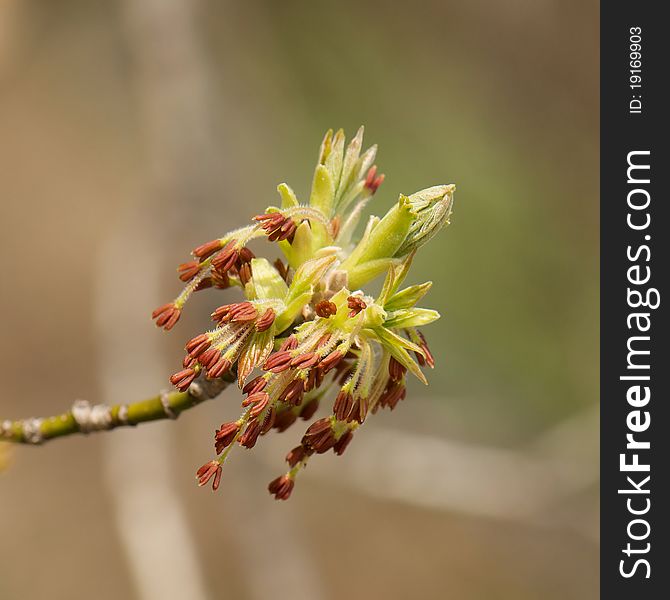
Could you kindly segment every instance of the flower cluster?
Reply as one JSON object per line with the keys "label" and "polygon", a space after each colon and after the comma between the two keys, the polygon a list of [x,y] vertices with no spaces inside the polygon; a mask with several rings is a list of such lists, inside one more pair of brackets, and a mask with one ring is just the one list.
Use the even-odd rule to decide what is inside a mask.
{"label": "flower cluster", "polygon": [[[362,153],[362,127],[346,148],[344,133],[328,131],[321,146],[308,203],[300,203],[288,184],[277,186],[282,203],[253,218],[253,223],[193,249],[193,260],[178,266],[179,277],[187,285],[175,300],[152,313],[157,325],[169,330],[176,324],[186,301],[194,292],[208,288],[239,288],[245,300],[222,305],[211,314],[215,327],[189,340],[181,369],[171,377],[172,384],[184,393],[197,377],[215,378],[235,376],[244,396],[240,418],[220,425],[214,436],[215,457],[197,471],[198,483],[218,489],[225,460],[235,445],[251,448],[270,430],[284,431],[300,419],[309,421],[326,402],[326,415],[309,424],[299,445],[287,453],[288,471],[269,484],[269,491],[278,499],[286,500],[293,490],[295,478],[313,455],[331,451],[341,456],[366,418],[381,408],[393,409],[405,396],[405,382],[408,372],[427,383],[420,367],[434,367],[434,359],[419,328],[439,318],[437,311],[415,307],[430,288],[431,282],[400,289],[416,251],[448,222],[453,202],[454,185],[438,185],[400,198],[382,218],[371,216],[359,241],[351,241],[365,207],[385,179],[374,164],[376,146]],[[247,245],[261,236],[279,245],[286,262],[257,258]],[[362,287],[386,273],[381,292],[373,299]]]}

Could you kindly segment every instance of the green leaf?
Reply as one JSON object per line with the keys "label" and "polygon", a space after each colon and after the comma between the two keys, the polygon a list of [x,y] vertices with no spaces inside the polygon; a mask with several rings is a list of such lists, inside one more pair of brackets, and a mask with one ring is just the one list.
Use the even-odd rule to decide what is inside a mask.
{"label": "green leaf", "polygon": [[244,386],[246,379],[256,366],[262,364],[272,351],[274,344],[274,326],[263,332],[256,332],[245,346],[241,352],[238,361],[238,382],[240,388]]}
{"label": "green leaf", "polygon": [[300,295],[304,292],[311,289],[318,284],[325,273],[334,263],[337,259],[337,255],[329,254],[325,256],[319,256],[304,263],[297,269],[289,289],[288,302]]}
{"label": "green leaf", "polygon": [[287,302],[285,310],[278,315],[275,321],[275,330],[278,334],[287,329],[301,312],[304,305],[310,302],[314,291],[311,288],[294,297]]}
{"label": "green leaf", "polygon": [[340,179],[337,187],[336,196],[336,200],[339,201],[344,193],[350,185],[352,173],[360,155],[364,131],[364,127],[360,126],[354,138],[350,141],[345,154]]}
{"label": "green leaf", "polygon": [[352,268],[347,270],[348,276],[348,285],[351,290],[355,290],[359,289],[368,282],[374,279],[391,268],[391,266],[399,264],[397,259],[387,258],[380,258],[360,264]]}
{"label": "green leaf", "polygon": [[377,150],[377,146],[373,145],[358,159],[346,184],[346,189],[341,190],[342,196],[338,202],[338,210],[341,214],[346,210],[350,203],[354,201],[364,190],[364,180],[370,167],[374,162]]}
{"label": "green leaf", "polygon": [[400,195],[398,202],[391,208],[372,231],[363,251],[358,260],[358,264],[381,258],[393,257],[397,250],[402,244],[406,237],[414,218],[409,200],[405,195]]}
{"label": "green leaf", "polygon": [[393,311],[410,308],[414,306],[429,291],[432,286],[432,282],[429,281],[419,285],[410,286],[395,294],[382,303],[387,311]]}
{"label": "green leaf", "polygon": [[440,318],[440,314],[436,310],[417,308],[412,308],[408,309],[395,310],[384,323],[385,327],[397,328],[420,327],[431,323]]}
{"label": "green leaf", "polygon": [[417,363],[412,359],[407,350],[410,350],[423,356],[424,352],[420,347],[406,339],[383,327],[376,327],[373,330],[382,345],[398,362],[404,366],[418,378],[422,382],[427,385],[428,383],[423,373]]}
{"label": "green leaf", "polygon": [[252,280],[255,290],[256,297],[260,299],[276,299],[283,300],[286,296],[289,289],[282,277],[273,265],[265,258],[253,258],[251,262],[251,268],[253,273]]}
{"label": "green leaf", "polygon": [[310,205],[314,208],[319,209],[326,217],[330,216],[332,208],[334,196],[334,183],[328,169],[323,165],[317,165],[314,175],[310,199]]}
{"label": "green leaf", "polygon": [[330,175],[333,185],[333,195],[335,190],[339,184],[343,165],[345,136],[342,129],[338,130],[333,138],[331,148],[330,154],[328,155],[324,164]]}
{"label": "green leaf", "polygon": [[373,261],[392,258],[405,239],[414,218],[409,199],[401,194],[399,200],[378,223],[371,218],[362,239],[346,260],[342,264],[341,268],[349,273],[350,280],[354,279],[357,283],[351,287],[356,287],[378,275],[381,271],[376,272],[372,276],[366,273],[372,272],[370,266],[365,263],[381,264]]}
{"label": "green leaf", "polygon": [[[413,252],[408,255],[396,266],[395,265],[390,268],[379,296],[377,302],[384,306],[388,303],[391,296],[393,296],[398,288],[404,280],[409,270],[415,253]],[[407,308],[404,306],[400,306],[397,308]]]}
{"label": "green leaf", "polygon": [[279,242],[280,247],[287,259],[290,266],[296,269],[313,255],[313,241],[312,230],[308,222],[304,221],[297,227],[292,244],[285,240]]}
{"label": "green leaf", "polygon": [[323,165],[327,158],[330,153],[332,142],[333,134],[333,130],[329,129],[325,134],[320,147],[319,155],[318,164]]}
{"label": "green leaf", "polygon": [[281,183],[277,188],[281,198],[281,208],[284,209],[291,208],[299,206],[299,202],[293,190],[285,183]]}

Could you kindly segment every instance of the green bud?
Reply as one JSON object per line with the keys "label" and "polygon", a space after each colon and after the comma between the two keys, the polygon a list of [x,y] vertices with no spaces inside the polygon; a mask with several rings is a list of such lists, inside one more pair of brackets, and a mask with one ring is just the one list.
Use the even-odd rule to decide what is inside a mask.
{"label": "green bud", "polygon": [[454,184],[430,187],[412,194],[409,199],[415,218],[410,227],[406,238],[396,252],[394,256],[402,256],[422,246],[449,223],[449,218],[452,212],[453,202]]}

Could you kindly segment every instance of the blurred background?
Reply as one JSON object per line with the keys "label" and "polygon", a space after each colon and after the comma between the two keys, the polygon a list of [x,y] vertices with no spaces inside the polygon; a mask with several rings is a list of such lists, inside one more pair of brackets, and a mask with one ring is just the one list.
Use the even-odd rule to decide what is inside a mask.
{"label": "blurred background", "polygon": [[79,397],[95,402],[131,401],[156,393],[179,364],[183,342],[205,327],[217,294],[197,296],[171,336],[153,327],[148,314],[180,289],[173,269],[198,244],[239,226],[276,199],[275,186],[285,180],[305,199],[323,131],[343,126],[350,136],[365,123],[367,144],[379,143],[378,165],[387,178],[370,209],[381,214],[398,195],[442,182],[458,184],[453,224],[416,257],[411,282],[435,281],[426,303],[444,316],[426,331],[437,362],[428,388],[415,384],[398,410],[371,418],[343,457],[320,457],[300,478],[289,503],[272,501],[264,486],[284,470],[283,455],[301,438],[302,425],[268,437],[250,453],[236,452],[217,495],[194,485],[194,469],[210,458],[213,428],[237,415],[236,390],[182,415],[179,420],[89,437],[75,436],[39,447],[0,448],[10,465],[0,476],[0,599],[333,599],[337,598],[586,599],[598,596],[598,3],[556,0],[369,2],[311,2],[0,0],[0,245],[5,273],[0,298],[2,380],[0,419],[60,413]]}

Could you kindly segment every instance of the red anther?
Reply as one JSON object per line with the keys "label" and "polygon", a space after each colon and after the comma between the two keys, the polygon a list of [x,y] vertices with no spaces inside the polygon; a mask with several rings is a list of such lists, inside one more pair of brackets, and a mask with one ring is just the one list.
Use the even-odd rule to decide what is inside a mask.
{"label": "red anther", "polygon": [[214,438],[215,440],[215,449],[217,454],[219,454],[232,443],[239,430],[239,426],[238,422],[230,422],[228,423],[223,423],[220,428],[216,430]]}
{"label": "red anther", "polygon": [[170,377],[170,382],[181,392],[186,391],[190,385],[197,375],[197,371],[190,367],[182,370],[174,374]]}
{"label": "red anther", "polygon": [[370,188],[369,187],[373,182],[376,176],[377,169],[377,165],[373,165],[368,171],[366,175],[365,184],[364,184],[366,188]]}
{"label": "red anther", "polygon": [[291,450],[286,456],[285,459],[289,466],[293,467],[313,454],[311,450],[302,445],[299,445]]}
{"label": "red anther", "polygon": [[390,362],[389,360],[388,370],[391,380],[396,381],[401,381],[406,374],[407,368],[398,362],[395,358],[391,357]]}
{"label": "red anther", "polygon": [[168,303],[154,310],[152,314],[152,319],[155,319],[157,326],[162,327],[167,331],[173,328],[179,319],[181,314],[181,309],[177,308],[173,303]]}
{"label": "red anther", "polygon": [[338,456],[343,454],[349,444],[353,438],[353,433],[350,431],[346,431],[340,438],[333,447],[333,450]]}
{"label": "red anther", "polygon": [[317,342],[316,347],[316,349],[319,349],[323,347],[328,344],[332,337],[331,334],[325,333],[327,334],[322,335]]}
{"label": "red anther", "polygon": [[226,289],[230,287],[230,280],[227,273],[222,273],[216,270],[213,270],[209,279],[211,280],[211,285],[212,285],[219,289]]}
{"label": "red anther", "polygon": [[226,273],[234,266],[237,261],[239,256],[239,252],[236,246],[237,244],[237,240],[230,240],[212,259],[212,264],[216,270],[222,273]]}
{"label": "red anther", "polygon": [[226,373],[230,368],[232,364],[231,361],[221,356],[214,364],[208,367],[207,372],[207,376],[211,379],[220,377]]}
{"label": "red anther", "polygon": [[194,292],[200,291],[204,289],[208,289],[214,285],[213,280],[214,279],[210,276],[211,277],[205,277],[197,283],[196,287],[194,288]]}
{"label": "red anther", "polygon": [[246,322],[255,320],[258,316],[258,311],[254,305],[249,302],[242,302],[240,303],[232,304],[229,314],[229,320],[232,322]]}
{"label": "red anther", "polygon": [[326,417],[315,422],[308,428],[302,440],[302,444],[312,449],[319,454],[326,452],[334,446],[337,441],[332,431],[330,418]]}
{"label": "red anther", "polygon": [[224,319],[228,320],[228,316],[233,305],[227,304],[229,305],[225,305],[219,306],[212,314],[211,312],[211,317],[213,321],[222,322]]}
{"label": "red anther", "polygon": [[429,348],[425,337],[421,331],[417,331],[418,336],[420,337],[420,341],[419,345],[423,351],[425,355],[425,361],[429,367],[434,368],[435,364],[434,357]]}
{"label": "red anther", "polygon": [[336,366],[342,359],[344,355],[341,351],[335,350],[322,359],[319,364],[319,368],[324,375],[326,373]]}
{"label": "red anther", "polygon": [[278,241],[287,240],[292,241],[294,235],[297,228],[296,224],[290,217],[286,217],[281,213],[267,213],[255,216],[253,219],[262,224],[261,226],[268,236],[269,241]]}
{"label": "red anther", "polygon": [[241,264],[250,263],[255,256],[253,252],[245,246],[239,250],[239,263]]}
{"label": "red anther", "polygon": [[309,352],[304,354],[299,355],[292,359],[290,366],[297,369],[306,369],[310,368],[316,364],[319,360],[319,356],[314,352]]}
{"label": "red anther", "polygon": [[281,259],[276,259],[274,263],[273,264],[274,266],[277,270],[284,281],[288,280],[288,266],[283,263]]}
{"label": "red anther", "polygon": [[349,317],[353,317],[359,313],[367,307],[367,305],[360,297],[356,296],[349,296],[347,300],[348,308],[351,310],[348,314]]}
{"label": "red anther", "polygon": [[216,239],[205,243],[195,248],[192,252],[194,256],[202,260],[204,260],[213,254],[221,248],[222,244],[220,239]]}
{"label": "red anther", "polygon": [[333,405],[333,413],[338,421],[344,421],[349,415],[354,404],[353,396],[349,393],[343,390],[338,393]]}
{"label": "red anther", "polygon": [[329,300],[322,300],[314,307],[314,311],[320,318],[327,319],[337,313],[337,305]]}
{"label": "red anther", "polygon": [[265,399],[258,402],[254,405],[250,412],[250,416],[253,418],[257,417],[264,411],[267,406],[270,398],[266,395]]}
{"label": "red anther", "polygon": [[276,411],[274,407],[270,407],[262,423],[261,428],[260,434],[264,435],[269,432],[274,425],[276,417]]}
{"label": "red anther", "polygon": [[310,436],[322,433],[331,429],[331,421],[329,417],[325,417],[318,420],[309,426],[305,434],[306,436]]}
{"label": "red anther", "polygon": [[243,446],[248,448],[252,448],[255,444],[261,432],[261,427],[257,420],[252,420],[247,426],[244,432],[239,439],[239,444]]}
{"label": "red anther", "polygon": [[242,406],[245,407],[261,402],[269,400],[269,395],[265,392],[261,391],[259,392],[255,392],[251,394],[242,402]]}
{"label": "red anther", "polygon": [[405,386],[400,383],[394,382],[390,382],[389,384],[382,394],[379,399],[379,404],[383,407],[389,407],[392,411],[399,401],[405,398],[406,393]]}
{"label": "red anther", "polygon": [[351,422],[356,421],[360,423],[363,423],[367,414],[368,407],[367,398],[357,397],[349,413],[346,418],[346,422]]}
{"label": "red anther", "polygon": [[278,351],[289,351],[293,350],[298,347],[298,342],[297,338],[293,335],[291,335],[283,341]]}
{"label": "red anther", "polygon": [[183,263],[178,266],[179,279],[184,282],[188,282],[199,273],[200,269],[200,263],[193,261],[188,261],[190,262]]}
{"label": "red anther", "polygon": [[304,384],[303,380],[298,378],[290,382],[278,396],[278,400],[297,407],[301,402],[304,391]]}
{"label": "red anther", "polygon": [[364,186],[369,190],[371,194],[375,193],[383,182],[385,177],[384,174],[376,175],[377,171],[376,165],[369,169],[366,178]]}
{"label": "red anther", "polygon": [[308,373],[307,377],[304,381],[304,392],[308,392],[317,387],[317,375],[322,372],[317,369],[311,369]]}
{"label": "red anther", "polygon": [[243,407],[252,406],[250,413],[251,418],[255,418],[262,413],[267,406],[269,401],[269,395],[264,392],[256,392],[245,399],[242,404]]}
{"label": "red anther", "polygon": [[276,500],[287,500],[290,496],[294,487],[294,480],[286,474],[273,480],[268,486],[269,492],[273,495]]}
{"label": "red anther", "polygon": [[265,388],[267,384],[267,380],[262,376],[258,376],[252,380],[247,383],[243,388],[242,392],[245,394],[253,394],[261,391]]}
{"label": "red anther", "polygon": [[238,272],[239,279],[244,287],[252,278],[252,269],[250,263],[246,262],[239,267]]}
{"label": "red anther", "polygon": [[221,355],[221,350],[214,348],[210,348],[202,353],[198,358],[198,361],[203,367],[208,368],[218,361]]}
{"label": "red anther", "polygon": [[275,320],[276,314],[272,308],[268,308],[256,322],[255,326],[257,331],[261,332],[265,331],[271,327]]}
{"label": "red anther", "polygon": [[373,194],[376,192],[381,185],[385,179],[385,174],[381,174],[375,178],[370,187],[371,190]]}
{"label": "red anther", "polygon": [[188,354],[186,354],[182,362],[183,367],[186,368],[190,368],[194,367],[197,363],[197,359]]}
{"label": "red anther", "polygon": [[203,333],[193,338],[186,344],[185,349],[192,357],[196,358],[206,350],[210,347],[211,343],[210,339],[208,335]]}
{"label": "red anther", "polygon": [[262,367],[265,370],[274,373],[279,373],[289,368],[292,357],[290,351],[277,351],[269,356]]}
{"label": "red anther", "polygon": [[218,489],[220,483],[222,472],[222,468],[218,461],[212,460],[199,468],[196,474],[199,486],[204,486],[214,477],[212,485],[212,490],[215,491]]}

